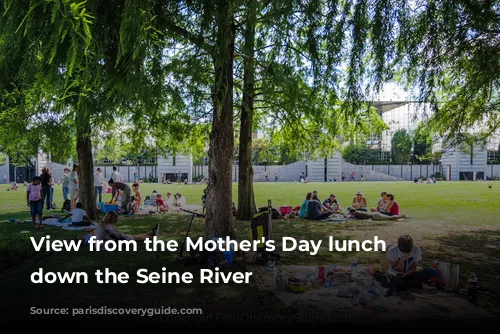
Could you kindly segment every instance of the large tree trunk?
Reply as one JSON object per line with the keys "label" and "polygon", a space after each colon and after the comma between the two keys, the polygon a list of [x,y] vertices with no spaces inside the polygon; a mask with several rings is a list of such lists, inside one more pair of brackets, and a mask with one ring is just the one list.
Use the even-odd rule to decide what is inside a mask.
{"label": "large tree trunk", "polygon": [[252,146],[254,100],[255,78],[255,62],[254,58],[255,38],[256,14],[256,5],[255,0],[249,0],[247,10],[246,25],[243,34],[245,40],[244,51],[244,75],[240,133],[239,148],[239,169],[238,192],[238,209],[237,220],[251,220],[256,210],[253,188]]}
{"label": "large tree trunk", "polygon": [[84,209],[90,219],[97,219],[99,218],[96,205],[94,186],[93,159],[92,153],[91,132],[91,127],[88,118],[82,111],[77,116],[77,147],[78,163],[80,167],[78,175],[79,187],[79,195],[80,193],[79,201],[82,202]]}
{"label": "large tree trunk", "polygon": [[205,234],[205,238],[230,236],[234,237],[232,206],[232,165],[234,149],[233,100],[233,73],[234,51],[234,10],[231,0],[220,0],[218,3],[216,23],[217,35],[215,51],[213,58],[215,74],[215,80],[212,91],[212,97],[214,109],[213,114],[212,130],[210,135],[209,158],[209,185],[207,191],[207,200]]}

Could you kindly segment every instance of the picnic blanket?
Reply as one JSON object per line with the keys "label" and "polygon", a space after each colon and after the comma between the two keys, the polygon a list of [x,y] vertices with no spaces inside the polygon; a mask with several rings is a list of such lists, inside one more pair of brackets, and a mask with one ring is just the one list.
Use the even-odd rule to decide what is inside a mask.
{"label": "picnic blanket", "polygon": [[[274,273],[267,271],[267,266],[246,266],[247,270],[252,272],[259,291],[272,291],[279,300],[286,305],[302,312],[319,315],[325,319],[344,317],[352,322],[362,322],[371,320],[380,321],[415,320],[423,318],[464,319],[493,318],[492,314],[479,306],[470,303],[464,298],[432,288],[423,290],[421,294],[414,294],[414,300],[403,300],[397,296],[387,297],[383,296],[387,290],[383,288],[365,274],[370,265],[359,265],[360,278],[354,282],[340,278],[334,278],[335,285],[330,287],[312,282],[306,291],[298,293],[287,291],[275,292]],[[279,266],[286,277],[304,278],[310,276],[314,279],[318,272],[318,266]],[[342,270],[348,276],[347,271],[349,266],[338,266],[341,270],[337,275],[342,276]],[[355,292],[352,297],[346,298],[349,292]]]}
{"label": "picnic blanket", "polygon": [[343,222],[347,220],[353,220],[350,218],[346,218],[341,214],[335,214],[330,216],[326,219],[322,220],[324,222]]}
{"label": "picnic blanket", "polygon": [[63,228],[61,229],[66,230],[70,230],[74,231],[85,230],[89,231],[93,230],[97,227],[96,225],[86,226],[68,226],[68,224],[64,224],[66,225],[61,227]]}
{"label": "picnic blanket", "polygon": [[59,222],[57,218],[48,218],[43,221],[44,226],[45,225],[50,226],[61,227],[61,229],[66,230],[71,230],[75,231],[80,230],[92,230],[96,228],[96,226],[95,225],[91,226],[69,226],[71,222],[71,218],[66,219],[61,222]]}
{"label": "picnic blanket", "polygon": [[44,225],[53,226],[61,227],[68,224],[72,220],[60,222],[59,221],[57,218],[48,218],[42,221]]}

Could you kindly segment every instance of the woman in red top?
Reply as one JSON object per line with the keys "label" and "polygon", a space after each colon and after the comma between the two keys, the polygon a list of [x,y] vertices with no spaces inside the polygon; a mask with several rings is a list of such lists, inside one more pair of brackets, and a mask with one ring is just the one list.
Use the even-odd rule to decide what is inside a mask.
{"label": "woman in red top", "polygon": [[164,201],[162,198],[161,194],[157,194],[156,204],[157,208],[157,211],[162,212],[168,212],[168,206]]}
{"label": "woman in red top", "polygon": [[389,200],[389,204],[388,205],[383,212],[381,209],[380,213],[383,215],[389,216],[390,220],[394,220],[398,219],[403,218],[407,219],[409,217],[406,215],[400,215],[398,203],[394,200],[394,195],[391,193],[387,193],[386,196]]}

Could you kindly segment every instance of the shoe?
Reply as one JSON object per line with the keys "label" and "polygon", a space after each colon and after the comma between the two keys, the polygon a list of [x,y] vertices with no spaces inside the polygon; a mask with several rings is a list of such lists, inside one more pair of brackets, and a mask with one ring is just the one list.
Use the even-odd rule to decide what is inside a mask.
{"label": "shoe", "polygon": [[160,225],[158,222],[157,224],[152,230],[153,236],[158,236],[159,232],[159,225]]}

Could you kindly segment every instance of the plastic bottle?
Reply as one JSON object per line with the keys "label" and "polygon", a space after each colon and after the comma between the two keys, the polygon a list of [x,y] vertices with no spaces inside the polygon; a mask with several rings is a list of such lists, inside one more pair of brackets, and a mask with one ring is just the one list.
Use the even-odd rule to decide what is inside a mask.
{"label": "plastic bottle", "polygon": [[224,252],[224,255],[227,261],[228,265],[232,265],[234,262],[233,251],[233,247],[231,246],[230,250]]}
{"label": "plastic bottle", "polygon": [[325,268],[324,266],[319,266],[318,269],[318,280],[320,284],[324,284],[326,279]]}
{"label": "plastic bottle", "polygon": [[274,270],[275,263],[274,260],[269,260],[267,263],[267,269],[269,272],[273,272]]}
{"label": "plastic bottle", "polygon": [[351,278],[353,278],[353,279],[358,277],[358,263],[356,258],[354,257],[353,256],[351,263]]}
{"label": "plastic bottle", "polygon": [[472,271],[468,278],[467,285],[467,299],[470,301],[474,301],[476,300],[478,285],[478,280],[477,275],[473,272]]}
{"label": "plastic bottle", "polygon": [[281,270],[279,270],[277,275],[275,279],[276,291],[279,292],[285,291],[285,277]]}

